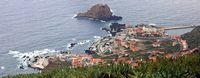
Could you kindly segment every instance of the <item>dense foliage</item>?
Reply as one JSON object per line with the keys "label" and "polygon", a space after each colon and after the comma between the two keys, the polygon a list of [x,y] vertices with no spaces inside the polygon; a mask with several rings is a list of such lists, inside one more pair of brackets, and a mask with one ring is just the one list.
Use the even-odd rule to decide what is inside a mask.
{"label": "dense foliage", "polygon": [[194,77],[199,78],[200,76],[200,54],[192,54],[194,55],[190,55],[179,58],[175,60],[169,59],[159,59],[159,61],[155,63],[148,62],[140,65],[139,67],[134,68],[131,66],[127,64],[112,64],[108,66],[102,65],[100,65],[92,67],[77,68],[73,68],[63,67],[52,70],[50,70],[46,72],[31,74],[22,74],[14,76],[7,76],[4,78],[196,78]]}

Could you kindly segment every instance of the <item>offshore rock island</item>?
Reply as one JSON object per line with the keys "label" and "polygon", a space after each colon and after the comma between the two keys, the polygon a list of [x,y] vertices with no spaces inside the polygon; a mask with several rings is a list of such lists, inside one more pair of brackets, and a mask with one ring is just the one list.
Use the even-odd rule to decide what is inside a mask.
{"label": "offshore rock island", "polygon": [[86,12],[82,13],[78,13],[76,17],[77,18],[91,18],[97,20],[109,21],[114,20],[120,20],[123,18],[121,16],[117,16],[113,15],[113,13],[111,11],[110,7],[106,4],[97,4],[93,6],[90,8],[91,9]]}

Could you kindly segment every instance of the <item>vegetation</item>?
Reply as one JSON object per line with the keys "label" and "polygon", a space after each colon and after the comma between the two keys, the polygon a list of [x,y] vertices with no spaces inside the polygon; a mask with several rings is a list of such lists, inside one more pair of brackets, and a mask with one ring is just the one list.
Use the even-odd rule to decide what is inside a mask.
{"label": "vegetation", "polygon": [[187,43],[190,45],[189,48],[192,49],[197,47],[200,46],[200,39],[199,41],[200,37],[200,26],[198,26],[195,28],[190,32],[186,33],[180,36],[185,40],[187,40]]}
{"label": "vegetation", "polygon": [[94,67],[75,68],[63,67],[52,70],[50,70],[46,72],[31,74],[22,74],[14,76],[7,76],[3,78],[196,78],[194,77],[199,78],[200,76],[200,54],[192,54],[194,55],[190,55],[179,58],[175,60],[169,59],[164,59],[160,58],[158,62],[154,63],[149,62],[142,64],[137,67],[132,67],[131,65],[125,64],[112,64],[107,66],[103,65],[94,66]]}

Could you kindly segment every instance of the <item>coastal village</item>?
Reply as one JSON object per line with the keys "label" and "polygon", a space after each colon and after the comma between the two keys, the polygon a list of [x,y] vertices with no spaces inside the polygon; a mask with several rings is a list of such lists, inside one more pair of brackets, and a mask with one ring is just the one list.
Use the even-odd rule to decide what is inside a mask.
{"label": "coastal village", "polygon": [[[19,72],[19,75],[11,76],[5,72],[6,78],[183,78],[200,78],[200,57],[200,25],[182,26],[162,26],[154,24],[140,24],[136,25],[124,24],[117,23],[124,18],[122,16],[114,15],[119,13],[114,13],[112,11],[119,8],[114,3],[113,10],[106,4],[98,4],[94,5],[89,9],[83,12],[76,13],[73,18],[79,19],[75,21],[66,21],[70,24],[61,24],[62,20],[53,18],[60,22],[53,22],[53,24],[58,25],[67,25],[71,28],[64,31],[59,28],[54,28],[54,25],[47,24],[47,28],[51,32],[59,30],[59,32],[62,32],[65,36],[57,34],[47,33],[52,35],[59,36],[52,39],[59,39],[66,38],[70,38],[78,35],[85,36],[87,35],[81,35],[82,31],[79,30],[81,24],[88,25],[87,23],[78,22],[78,20],[86,20],[84,19],[94,22],[90,25],[95,26],[95,24],[104,25],[111,23],[108,27],[101,28],[101,30],[108,32],[108,35],[99,37],[93,35],[96,33],[95,28],[92,35],[90,31],[94,27],[90,27],[86,32],[93,36],[96,40],[91,43],[92,39],[88,39],[81,42],[76,42],[80,40],[75,38],[65,42],[70,42],[68,45],[60,48],[53,48],[56,50],[50,50],[51,46],[60,47],[56,45],[50,45],[45,43],[36,44],[32,45],[33,41],[31,40],[38,41],[41,39],[36,36],[45,35],[47,34],[42,34],[38,31],[31,30],[31,32],[26,30],[29,34],[34,32],[34,38],[29,41],[29,39],[25,39],[29,43],[22,44],[23,46],[15,46],[24,40],[20,41],[11,46],[8,42],[6,45],[10,46],[4,48],[13,48],[12,46],[16,47],[17,49],[22,47],[26,45],[30,45],[33,47],[27,46],[33,49],[42,46],[48,47],[50,49],[36,50],[29,52],[22,52],[13,50],[9,50],[8,54],[12,55],[18,61],[17,66],[19,69],[14,69],[11,67],[5,70],[6,67],[0,65],[0,69],[4,70],[12,73]],[[130,11],[131,15],[128,19],[135,15],[139,15],[135,19],[135,23],[139,23],[136,20],[147,23],[151,21],[165,19],[166,23],[161,21],[160,25],[178,21],[178,25],[182,25],[186,22],[190,22],[185,19],[174,19],[178,17],[175,17],[166,15],[162,13],[160,13],[159,19],[157,15],[147,18],[148,17],[154,14],[158,14],[157,10],[149,9],[151,7],[137,7],[138,5],[133,6],[137,10],[132,10],[132,5],[128,6],[128,3],[125,7],[128,7],[128,11],[120,10],[122,12],[126,14]],[[181,35],[168,35],[165,31],[179,29],[184,29],[187,28],[195,28],[191,31]],[[64,12],[69,11],[70,14],[66,16],[66,20],[68,16],[73,15],[75,10],[70,11],[71,10],[63,10],[67,6],[65,5],[60,9]],[[7,58],[2,57],[6,63],[14,65],[16,63],[11,60],[10,59],[11,63],[8,62]],[[37,71],[39,73],[27,74],[21,74],[21,69],[26,73],[33,73],[32,69]],[[22,31],[22,33],[12,35],[18,36],[24,33],[25,31]],[[86,8],[85,2],[83,7],[81,3],[81,8]],[[155,11],[152,13],[145,10],[149,10],[147,9]],[[192,21],[197,20],[190,17],[189,19]],[[71,27],[75,25],[77,26],[75,30]],[[175,14],[175,16],[180,16],[183,14]],[[148,19],[142,20],[137,18],[146,18]],[[74,33],[70,31],[78,31],[78,33]],[[51,39],[45,39],[48,43]],[[61,16],[65,19],[65,15],[58,15]],[[59,14],[66,14],[62,13],[58,10]],[[57,12],[53,17],[57,17]],[[3,33],[3,37],[8,35]],[[13,38],[8,33],[9,38]],[[0,77],[4,74],[0,72]],[[54,8],[57,11],[58,6]],[[179,9],[177,13],[182,12]],[[146,14],[137,14],[140,13],[143,12]],[[135,12],[134,11],[138,13],[135,14],[131,14]],[[170,11],[170,15],[174,12]],[[177,25],[175,22],[171,24]],[[21,37],[23,38],[27,36],[27,35]],[[75,8],[70,5],[69,7]],[[45,11],[46,12],[46,7],[44,7]],[[77,5],[73,5],[78,8]],[[169,8],[169,9],[174,11],[173,9]],[[38,10],[37,14],[40,14]],[[184,20],[181,23],[180,20]],[[41,22],[37,22],[38,25]],[[85,25],[84,28],[88,28]],[[167,12],[168,10],[162,11]],[[124,6],[119,6],[123,8]],[[70,33],[70,36],[67,35]],[[27,8],[25,8],[28,12]],[[50,14],[50,12],[46,13]],[[24,22],[25,24],[28,22]],[[26,28],[22,28],[23,30]],[[144,15],[148,14],[147,16]],[[21,20],[20,23],[21,26]]]}
{"label": "coastal village", "polygon": [[121,31],[123,32],[118,32],[115,36],[111,37],[110,36],[104,37],[98,41],[93,44],[89,49],[90,50],[85,52],[89,55],[82,56],[78,56],[71,61],[72,66],[75,67],[79,67],[95,65],[99,63],[104,64],[116,63],[120,63],[122,62],[131,64],[134,66],[138,66],[139,63],[149,61],[156,62],[157,58],[168,58],[175,59],[182,56],[189,54],[190,54],[196,50],[197,50],[197,48],[190,50],[188,50],[188,45],[186,41],[186,40],[181,39],[181,37],[176,35],[167,35],[164,31],[164,30],[154,26],[142,25],[137,25],[139,26],[131,27],[126,27]]}
{"label": "coastal village", "polygon": [[39,69],[44,69],[50,65],[51,67],[51,64],[55,64],[55,62],[61,62],[65,64],[67,63],[69,67],[88,67],[101,64],[104,65],[116,64],[125,63],[131,64],[134,68],[138,66],[142,63],[144,63],[148,61],[155,62],[160,58],[172,59],[176,60],[175,59],[185,55],[191,54],[199,49],[197,48],[199,47],[192,49],[188,49],[188,45],[186,40],[183,40],[180,36],[176,35],[167,35],[162,27],[160,27],[152,25],[148,25],[144,24],[133,26],[129,26],[124,24],[125,25],[119,25],[124,27],[113,28],[115,29],[110,28],[110,31],[115,32],[115,34],[111,36],[107,36],[103,37],[91,45],[88,50],[85,50],[86,55],[74,55],[69,52],[62,52],[59,54],[48,56],[39,56],[35,57],[35,61],[28,65],[29,67]]}

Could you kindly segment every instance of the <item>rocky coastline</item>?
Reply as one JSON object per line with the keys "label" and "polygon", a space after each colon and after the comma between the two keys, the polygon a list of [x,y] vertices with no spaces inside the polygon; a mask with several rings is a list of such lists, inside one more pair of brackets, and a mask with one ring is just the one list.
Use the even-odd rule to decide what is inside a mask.
{"label": "rocky coastline", "polygon": [[[86,55],[74,55],[69,52],[65,52],[65,51],[55,54],[51,55],[45,55],[35,56],[34,59],[28,66],[32,68],[37,69],[44,71],[48,71],[49,70],[58,68],[63,66],[67,66],[71,68],[78,67],[88,67],[100,64],[104,64],[117,63],[124,62],[132,65],[133,66],[137,66],[141,63],[145,63],[147,61],[157,62],[155,61],[159,58],[161,58],[176,59],[183,56],[194,53],[194,52],[198,52],[200,47],[196,46],[196,43],[195,46],[197,47],[188,47],[195,44],[193,43],[186,44],[192,40],[185,37],[190,33],[185,33],[187,34],[184,36],[167,35],[158,27],[142,24],[144,25],[140,25],[132,26],[132,27],[122,24],[117,24],[120,26],[124,26],[115,35],[111,36],[106,36],[93,43],[89,49],[85,51]],[[190,32],[199,31],[199,27],[196,27]],[[112,29],[111,28],[114,30],[119,28],[117,27],[115,28],[111,27],[110,29],[107,30],[111,31]],[[199,35],[195,35],[195,38],[200,36]],[[197,32],[194,33],[198,34]]]}
{"label": "rocky coastline", "polygon": [[120,32],[127,27],[126,26],[125,24],[114,23],[110,23],[112,24],[108,27],[110,28],[101,28],[101,30],[108,32],[113,36],[117,35],[115,34],[119,32]]}

